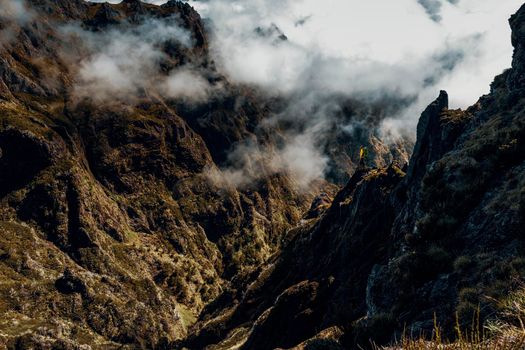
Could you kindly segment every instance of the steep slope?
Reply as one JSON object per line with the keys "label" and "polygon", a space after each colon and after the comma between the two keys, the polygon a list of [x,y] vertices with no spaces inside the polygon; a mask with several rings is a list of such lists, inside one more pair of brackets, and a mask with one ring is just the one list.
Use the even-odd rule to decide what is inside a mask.
{"label": "steep slope", "polygon": [[[106,30],[138,25],[150,17],[162,22],[175,18],[191,34],[195,44],[188,50],[166,43],[163,69],[172,69],[185,61],[207,69],[207,46],[203,25],[198,14],[187,4],[171,1],[161,7],[129,0],[117,5],[86,3],[82,1],[34,1],[29,2],[31,19],[2,18],[2,33],[7,40],[0,49],[0,191],[1,203],[0,268],[2,279],[0,290],[0,309],[2,314],[0,342],[16,348],[27,348],[37,344],[57,347],[84,344],[106,348],[119,347],[126,344],[148,348],[185,336],[187,328],[204,305],[212,300],[227,283],[227,278],[262,261],[278,248],[280,234],[297,222],[308,207],[313,194],[295,190],[286,176],[277,174],[262,180],[257,190],[238,191],[233,187],[216,186],[205,173],[216,168],[210,148],[224,153],[232,143],[253,133],[249,126],[268,113],[242,89],[226,88],[226,96],[217,98],[217,104],[226,104],[225,100],[234,101],[239,108],[226,110],[223,115],[236,123],[233,128],[212,120],[197,133],[192,127],[194,120],[187,121],[176,112],[176,104],[141,92],[132,102],[115,100],[102,103],[74,95],[78,69],[87,49],[67,29],[67,25],[82,23],[77,30],[96,33]],[[215,134],[222,134],[230,144],[212,145]]]}
{"label": "steep slope", "polygon": [[386,344],[400,338],[403,331],[416,336],[431,336],[436,321],[442,328],[446,337],[452,337],[456,321],[467,330],[478,316],[483,320],[496,317],[506,295],[523,283],[525,271],[523,226],[525,222],[525,134],[523,73],[525,69],[525,5],[510,20],[514,53],[512,68],[496,78],[488,95],[466,111],[448,109],[448,97],[445,91],[421,115],[417,131],[417,141],[407,169],[401,169],[395,163],[386,168],[357,171],[344,189],[338,193],[329,209],[322,216],[291,231],[291,242],[259,274],[238,284],[238,289],[223,296],[223,303],[205,311],[184,345],[190,348],[228,349],[234,344],[243,349],[304,348],[344,348],[369,347],[372,342]]}

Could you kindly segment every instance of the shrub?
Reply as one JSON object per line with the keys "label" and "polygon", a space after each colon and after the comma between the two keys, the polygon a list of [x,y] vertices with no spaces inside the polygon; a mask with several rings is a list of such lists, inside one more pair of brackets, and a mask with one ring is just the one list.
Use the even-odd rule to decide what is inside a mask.
{"label": "shrub", "polygon": [[469,256],[464,255],[457,258],[453,263],[454,271],[459,272],[464,272],[475,265],[475,263],[471,257]]}
{"label": "shrub", "polygon": [[390,337],[394,331],[397,325],[395,318],[391,314],[385,313],[380,313],[382,314],[375,315],[366,319],[358,321],[354,326],[352,330],[352,335],[355,340],[355,343],[362,347],[369,347],[372,341],[380,343],[387,343],[391,341]]}

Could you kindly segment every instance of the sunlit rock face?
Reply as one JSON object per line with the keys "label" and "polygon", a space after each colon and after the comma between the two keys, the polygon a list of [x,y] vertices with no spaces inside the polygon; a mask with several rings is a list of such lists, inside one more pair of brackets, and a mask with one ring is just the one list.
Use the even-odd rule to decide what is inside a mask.
{"label": "sunlit rock face", "polygon": [[[298,188],[287,174],[274,172],[240,188],[221,173],[220,167],[234,144],[248,137],[270,144],[274,142],[254,128],[269,113],[263,100],[248,88],[234,86],[214,70],[208,55],[207,33],[199,15],[186,3],[171,1],[159,7],[131,0],[115,5],[68,1],[27,1],[25,21],[1,18],[0,79],[0,269],[3,283],[0,288],[1,330],[0,344],[15,348],[48,347],[76,348],[83,345],[106,348],[153,348],[184,338],[200,311],[228,287],[233,276],[247,274],[280,248],[282,234],[298,222],[321,187],[335,188],[320,179],[307,188]],[[185,95],[179,89],[194,80],[190,68],[199,72],[202,83]],[[213,97],[192,98],[214,84]]]}

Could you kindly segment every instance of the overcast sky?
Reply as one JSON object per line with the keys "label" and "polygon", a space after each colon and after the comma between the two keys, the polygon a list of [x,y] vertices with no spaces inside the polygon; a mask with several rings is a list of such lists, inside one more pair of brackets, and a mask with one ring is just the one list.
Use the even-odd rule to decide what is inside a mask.
{"label": "overcast sky", "polygon": [[[304,77],[304,65],[311,65],[314,56],[332,59],[345,60],[347,65],[361,66],[371,62],[391,66],[395,70],[412,71],[413,76],[406,76],[406,85],[430,73],[424,71],[425,61],[434,56],[452,52],[453,66],[450,72],[442,72],[437,81],[436,88],[448,90],[452,106],[465,107],[475,102],[479,96],[487,92],[494,76],[510,65],[512,51],[508,18],[521,6],[522,0],[326,0],[248,0],[242,1],[211,0],[189,2],[205,17],[211,18],[217,27],[221,46],[228,46],[227,61],[223,66],[238,80],[269,85],[292,86],[298,82],[292,80]],[[248,42],[253,38],[245,34],[258,26],[266,27],[275,23],[295,46],[276,49],[269,44],[264,47]],[[365,83],[390,84],[379,77],[374,77]],[[340,75],[341,79],[357,78],[354,73]],[[408,91],[420,86],[406,86]],[[332,81],[337,85],[348,83]],[[162,3],[165,1],[149,1],[153,3]]]}

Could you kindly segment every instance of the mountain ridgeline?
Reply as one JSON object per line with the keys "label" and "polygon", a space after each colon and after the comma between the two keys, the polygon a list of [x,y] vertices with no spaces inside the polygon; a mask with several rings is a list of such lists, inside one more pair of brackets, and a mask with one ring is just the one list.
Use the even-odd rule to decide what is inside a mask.
{"label": "mountain ridgeline", "polygon": [[[525,263],[525,6],[510,19],[514,52],[512,68],[495,78],[490,93],[466,110],[449,110],[447,92],[443,92],[420,116],[415,145],[409,140],[390,146],[379,141],[377,130],[381,119],[405,102],[369,104],[338,96],[341,112],[333,123],[349,123],[367,111],[358,134],[349,135],[339,131],[319,145],[330,166],[325,178],[303,183],[297,174],[275,167],[275,157],[298,127],[288,121],[268,123],[285,110],[289,98],[230,81],[217,67],[210,49],[212,27],[188,3],[171,0],[160,6],[129,0],[117,4],[91,3],[80,0],[26,0],[24,11],[0,15],[0,315],[0,349],[348,349],[393,343],[407,333],[431,337],[437,323],[446,337],[453,339],[458,327],[470,328],[474,316],[482,322],[499,317],[505,297],[522,287]],[[205,97],[187,96],[170,79],[190,69],[200,76],[184,81],[187,90],[199,82],[197,92],[207,90]],[[256,150],[243,159],[243,180],[233,170],[238,152],[248,146]],[[369,164],[359,166],[359,146],[370,149]],[[144,75],[133,70],[133,55],[148,67]],[[288,40],[278,28],[253,28],[262,34],[277,32],[280,40]],[[117,55],[122,46],[133,54]],[[2,0],[0,5],[8,8],[13,0]]]}

